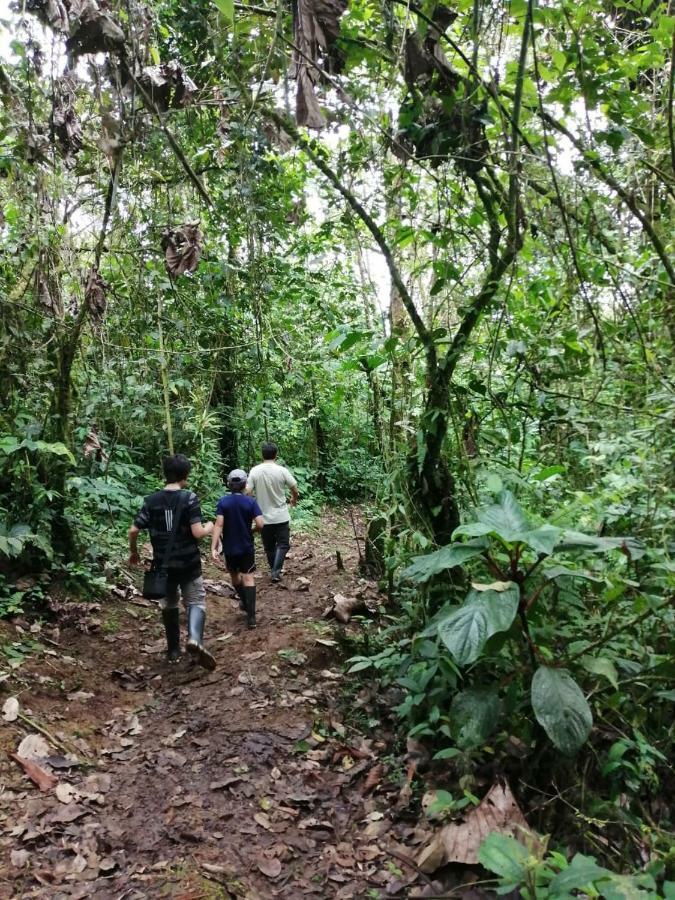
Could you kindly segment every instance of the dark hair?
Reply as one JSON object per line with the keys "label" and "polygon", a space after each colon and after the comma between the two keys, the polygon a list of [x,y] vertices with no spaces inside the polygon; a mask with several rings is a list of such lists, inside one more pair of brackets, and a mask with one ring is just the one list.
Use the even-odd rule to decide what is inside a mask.
{"label": "dark hair", "polygon": [[272,460],[276,458],[278,453],[278,449],[277,445],[271,442],[267,442],[262,444],[262,458],[265,460]]}
{"label": "dark hair", "polygon": [[187,479],[191,468],[191,462],[184,454],[176,454],[174,455],[165,457],[162,462],[163,472],[167,483],[178,482]]}

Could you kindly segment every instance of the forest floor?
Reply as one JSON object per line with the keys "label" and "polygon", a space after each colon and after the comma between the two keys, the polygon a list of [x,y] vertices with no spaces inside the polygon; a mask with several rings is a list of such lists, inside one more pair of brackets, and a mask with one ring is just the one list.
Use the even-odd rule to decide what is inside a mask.
{"label": "forest floor", "polygon": [[[259,628],[249,632],[222,570],[207,564],[208,608],[206,643],[218,659],[212,674],[183,662],[170,668],[163,660],[163,638],[157,610],[130,588],[103,603],[88,635],[71,627],[18,621],[4,627],[0,640],[10,658],[11,674],[0,687],[2,704],[12,695],[19,701],[18,718],[3,722],[0,767],[0,896],[4,898],[237,898],[306,897],[329,898],[437,896],[429,881],[408,861],[432,831],[393,807],[404,778],[405,759],[394,757],[385,718],[375,731],[373,692],[345,684],[340,646],[323,614],[335,594],[376,593],[376,585],[360,577],[354,535],[348,517],[329,511],[316,535],[296,535],[282,587],[271,584],[266,571],[258,574]],[[47,776],[41,791],[10,756],[27,737],[19,756],[33,755]],[[336,569],[336,549],[343,556],[345,571]]]}

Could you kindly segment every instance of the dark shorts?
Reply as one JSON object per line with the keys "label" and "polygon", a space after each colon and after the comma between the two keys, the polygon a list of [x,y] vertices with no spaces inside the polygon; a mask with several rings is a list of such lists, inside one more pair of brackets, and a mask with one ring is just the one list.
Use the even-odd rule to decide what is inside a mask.
{"label": "dark shorts", "polygon": [[240,573],[247,574],[255,572],[256,568],[255,563],[255,552],[252,550],[242,554],[232,555],[225,555],[225,561],[228,571],[232,573]]}

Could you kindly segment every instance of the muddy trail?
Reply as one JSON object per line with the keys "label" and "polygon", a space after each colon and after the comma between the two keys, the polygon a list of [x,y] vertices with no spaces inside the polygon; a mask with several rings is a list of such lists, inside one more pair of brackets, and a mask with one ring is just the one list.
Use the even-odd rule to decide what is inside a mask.
{"label": "muddy trail", "polygon": [[[205,898],[336,897],[435,896],[429,881],[408,861],[430,832],[394,810],[405,762],[393,760],[386,724],[373,721],[372,690],[346,694],[338,629],[322,617],[334,594],[364,594],[377,605],[376,587],[359,576],[356,544],[348,518],[329,512],[318,534],[296,536],[282,586],[272,585],[266,572],[257,574],[259,629],[249,632],[223,572],[207,564],[208,610],[206,642],[219,662],[210,674],[184,661],[170,668],[163,660],[163,639],[156,609],[130,590],[104,603],[91,633],[25,622],[6,626],[2,640],[20,657],[3,686],[2,703],[12,694],[20,704],[3,722],[0,897]],[[32,756],[46,776],[42,791],[10,755],[23,742],[19,756]],[[343,571],[336,564],[336,550],[345,562]]]}

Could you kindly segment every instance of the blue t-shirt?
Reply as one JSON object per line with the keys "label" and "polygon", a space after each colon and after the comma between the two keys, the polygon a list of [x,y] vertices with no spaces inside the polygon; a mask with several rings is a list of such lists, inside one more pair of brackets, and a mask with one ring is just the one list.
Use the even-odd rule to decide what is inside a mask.
{"label": "blue t-shirt", "polygon": [[254,498],[238,492],[234,492],[224,496],[219,500],[216,511],[216,516],[224,516],[222,539],[224,555],[233,556],[251,552],[254,548],[252,529],[252,523],[254,518],[262,515],[261,509]]}

